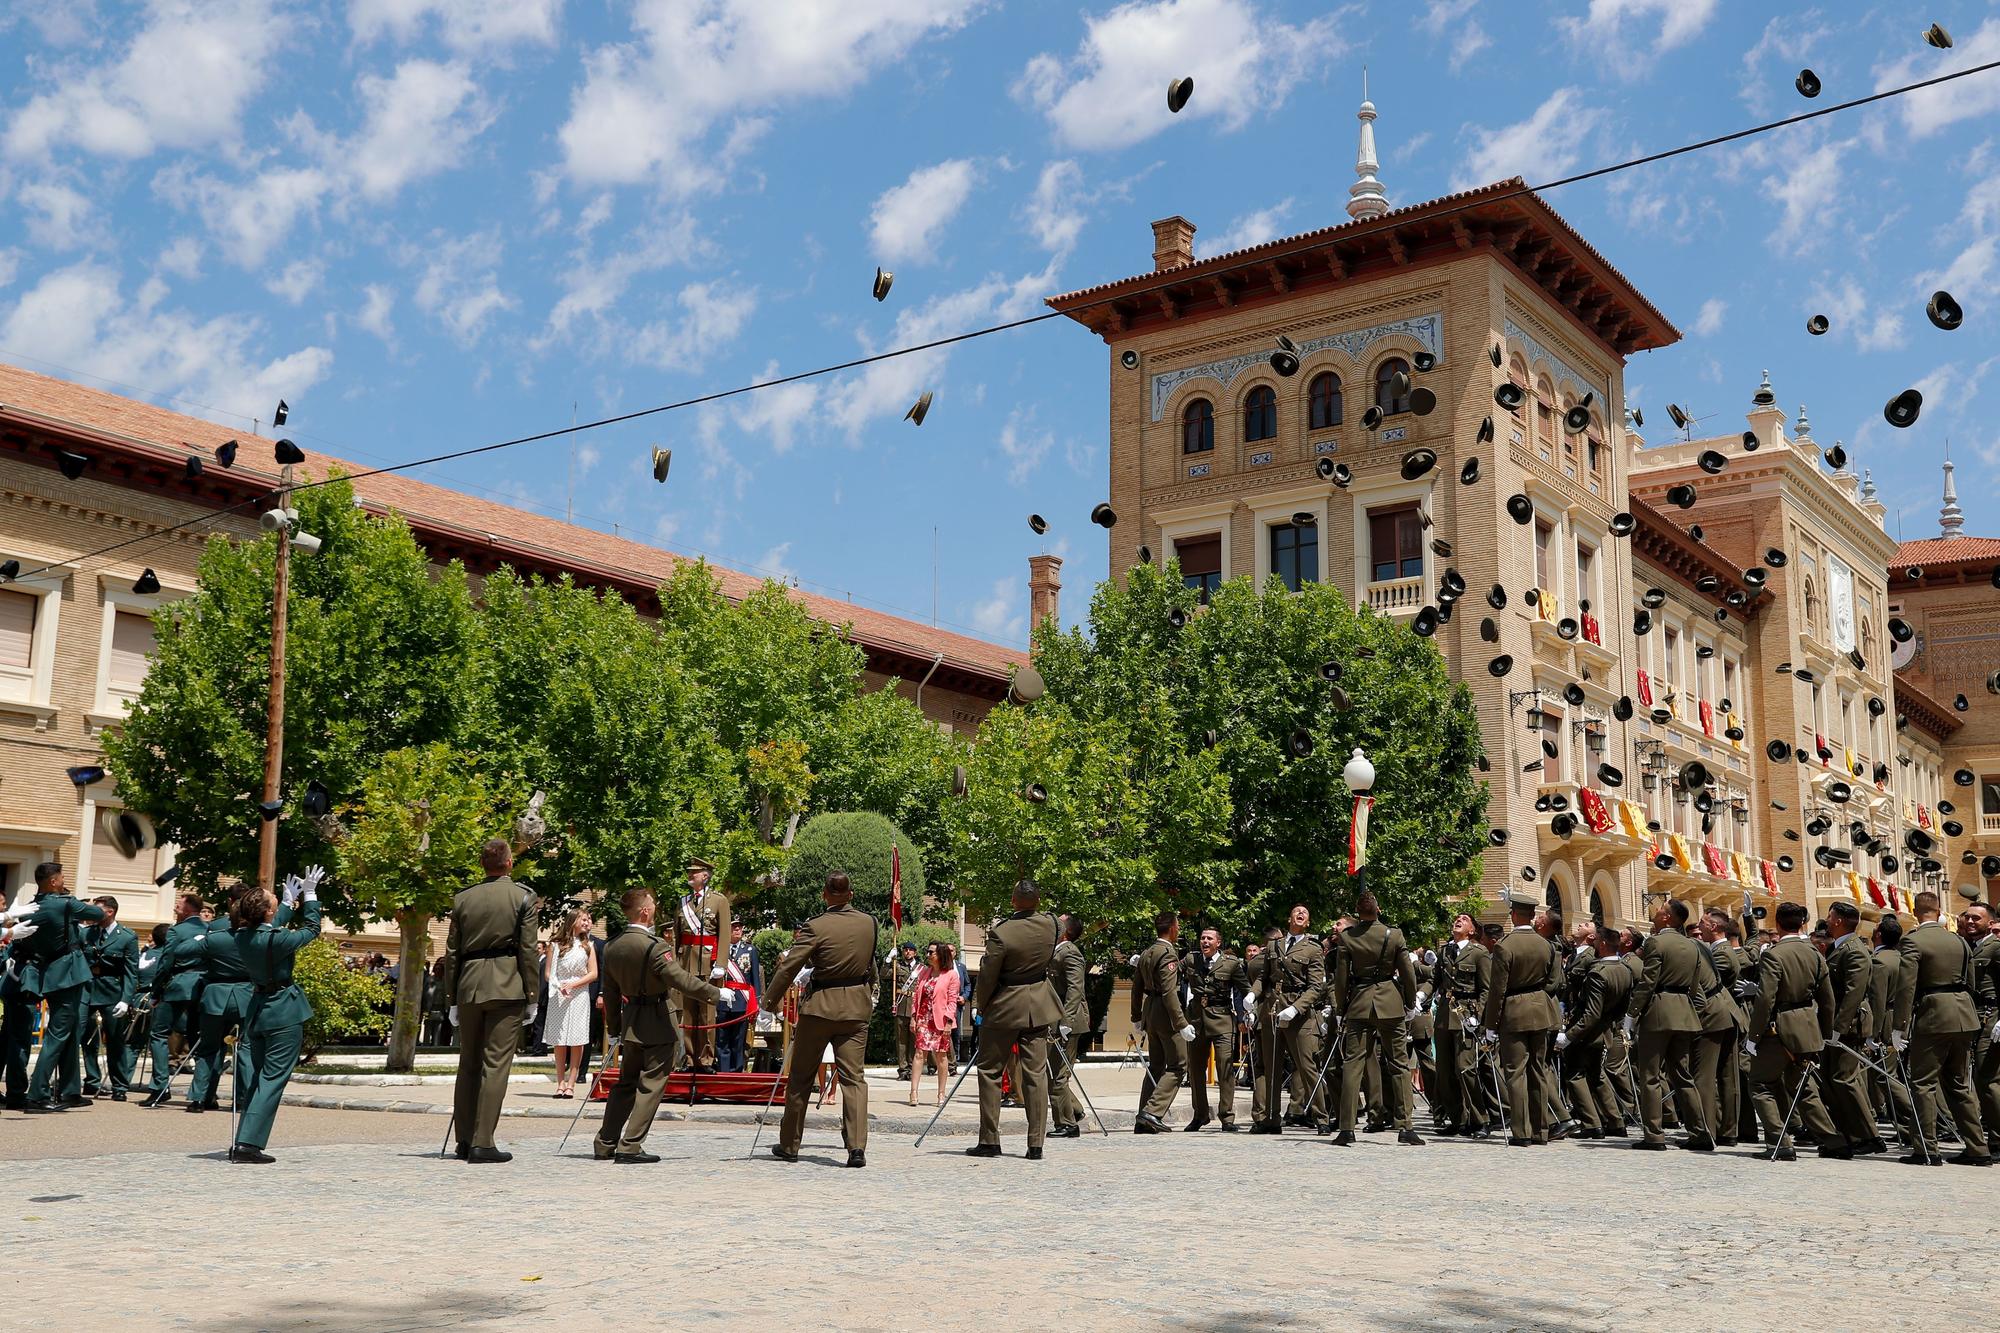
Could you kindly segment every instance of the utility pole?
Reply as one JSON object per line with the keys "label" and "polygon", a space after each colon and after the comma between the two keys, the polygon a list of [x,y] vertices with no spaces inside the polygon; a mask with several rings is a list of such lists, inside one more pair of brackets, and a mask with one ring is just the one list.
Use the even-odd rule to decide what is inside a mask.
{"label": "utility pole", "polygon": [[[292,533],[289,520],[278,525],[273,595],[265,765],[262,801],[266,803],[280,799],[284,730],[284,703],[289,557]],[[260,810],[261,835],[257,880],[263,889],[276,894],[278,819],[264,819]],[[291,468],[288,464],[283,470],[276,506],[281,514],[288,514]]]}

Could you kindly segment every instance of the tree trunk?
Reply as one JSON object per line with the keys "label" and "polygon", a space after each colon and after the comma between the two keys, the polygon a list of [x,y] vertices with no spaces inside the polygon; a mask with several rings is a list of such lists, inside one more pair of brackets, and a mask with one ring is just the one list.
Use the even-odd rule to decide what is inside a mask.
{"label": "tree trunk", "polygon": [[386,1070],[390,1073],[412,1072],[423,1015],[423,991],[428,962],[430,916],[414,911],[405,911],[397,916],[400,932],[399,974]]}

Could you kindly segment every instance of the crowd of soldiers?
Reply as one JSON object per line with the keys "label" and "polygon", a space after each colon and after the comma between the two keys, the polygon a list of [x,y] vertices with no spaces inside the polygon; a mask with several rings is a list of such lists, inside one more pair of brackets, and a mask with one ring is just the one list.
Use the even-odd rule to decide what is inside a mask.
{"label": "crowd of soldiers", "polygon": [[1567,1138],[1628,1140],[1634,1149],[1664,1151],[1677,1125],[1679,1147],[1698,1152],[1760,1142],[1774,1161],[1796,1160],[1796,1141],[1810,1141],[1821,1157],[1842,1159],[1890,1151],[1882,1126],[1892,1126],[1907,1165],[1991,1165],[1984,1125],[2000,1126],[2000,923],[1972,889],[1964,891],[1955,931],[1941,921],[1938,894],[1917,894],[1913,930],[1885,915],[1864,942],[1858,908],[1841,901],[1810,931],[1804,906],[1780,902],[1765,929],[1746,895],[1741,915],[1663,900],[1647,932],[1587,922],[1565,930],[1559,913],[1524,895],[1509,896],[1510,927],[1458,915],[1442,948],[1413,950],[1366,893],[1326,940],[1312,933],[1304,906],[1236,958],[1211,929],[1183,956],[1174,915],[1161,914],[1157,942],[1132,958],[1134,1025],[1145,1033],[1149,1091],[1134,1130],[1159,1134],[1193,1061],[1191,1132],[1212,1122],[1205,1072],[1213,1059],[1222,1131],[1234,1131],[1238,1041],[1253,1077],[1249,1133],[1274,1134],[1298,1126],[1352,1145],[1357,1132],[1396,1132],[1400,1143],[1417,1147],[1412,1088],[1421,1088],[1435,1132],[1536,1147]]}

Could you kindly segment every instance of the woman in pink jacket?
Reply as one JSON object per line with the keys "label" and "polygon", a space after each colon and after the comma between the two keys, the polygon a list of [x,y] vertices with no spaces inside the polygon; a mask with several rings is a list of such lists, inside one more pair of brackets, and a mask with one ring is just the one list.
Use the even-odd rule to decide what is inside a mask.
{"label": "woman in pink jacket", "polygon": [[918,971],[912,1002],[911,1023],[916,1052],[911,1063],[911,1086],[907,1105],[916,1106],[927,1053],[937,1072],[937,1104],[942,1105],[945,1099],[950,1046],[955,1038],[960,987],[951,944],[939,942],[927,946],[924,965]]}

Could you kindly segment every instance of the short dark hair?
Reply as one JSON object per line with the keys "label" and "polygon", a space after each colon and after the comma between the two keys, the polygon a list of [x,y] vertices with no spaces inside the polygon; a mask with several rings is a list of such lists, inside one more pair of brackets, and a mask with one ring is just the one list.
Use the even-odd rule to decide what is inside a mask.
{"label": "short dark hair", "polygon": [[102,895],[91,900],[93,904],[105,909],[108,913],[115,915],[120,907],[118,901],[115,897],[108,895]]}
{"label": "short dark hair", "polygon": [[513,857],[511,847],[505,839],[496,837],[486,841],[480,851],[480,861],[482,868],[489,876],[498,877],[510,869],[513,863]]}
{"label": "short dark hair", "polygon": [[1072,913],[1064,914],[1061,923],[1061,937],[1073,942],[1081,938],[1083,931],[1083,924],[1080,918]]}
{"label": "short dark hair", "polygon": [[1155,930],[1163,934],[1169,928],[1177,923],[1179,917],[1174,909],[1165,909],[1155,915]]}
{"label": "short dark hair", "polygon": [[1598,939],[1608,948],[1622,949],[1622,939],[1621,932],[1616,928],[1608,924],[1600,923],[1597,927],[1596,932]]}
{"label": "short dark hair", "polygon": [[1885,915],[1878,921],[1877,928],[1883,946],[1893,948],[1899,944],[1904,932],[1899,918],[1893,915]]}
{"label": "short dark hair", "polygon": [[169,937],[170,928],[167,923],[161,922],[154,925],[151,931],[151,937],[153,944],[157,947],[165,945]]}
{"label": "short dark hair", "polygon": [[1670,898],[1667,902],[1666,906],[1676,926],[1685,926],[1689,919],[1690,913],[1688,905],[1685,901],[1675,898]]}
{"label": "short dark hair", "polygon": [[642,887],[636,887],[627,890],[621,897],[620,902],[621,912],[629,919],[637,914],[645,905],[653,900],[654,896],[650,889]]}
{"label": "short dark hair", "polygon": [[1851,902],[1837,902],[1830,905],[1828,912],[1829,917],[1838,919],[1844,923],[1851,929],[1857,926],[1860,918],[1859,908]]}
{"label": "short dark hair", "polygon": [[193,909],[198,913],[204,905],[204,901],[199,894],[191,892],[184,892],[178,896],[176,903],[177,911],[192,905]]}
{"label": "short dark hair", "polygon": [[1776,916],[1778,927],[1787,934],[1797,933],[1807,920],[1808,912],[1806,907],[1799,903],[1787,901],[1780,903],[1777,909]]}
{"label": "short dark hair", "polygon": [[1938,894],[1930,890],[1919,891],[1914,897],[1912,907],[1914,913],[1918,915],[1933,914],[1939,912],[1940,900]]}
{"label": "short dark hair", "polygon": [[849,877],[845,872],[835,871],[828,874],[825,884],[825,892],[838,894],[852,892],[851,883]]}
{"label": "short dark hair", "polygon": [[59,861],[43,861],[34,866],[33,877],[38,888],[45,886],[48,881],[63,874],[63,867]]}

